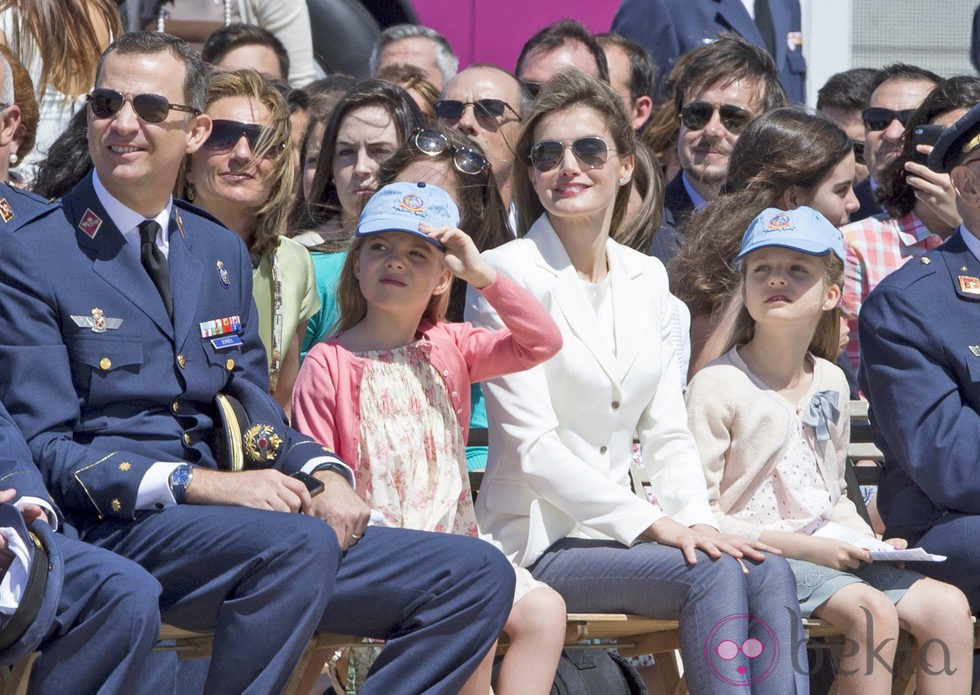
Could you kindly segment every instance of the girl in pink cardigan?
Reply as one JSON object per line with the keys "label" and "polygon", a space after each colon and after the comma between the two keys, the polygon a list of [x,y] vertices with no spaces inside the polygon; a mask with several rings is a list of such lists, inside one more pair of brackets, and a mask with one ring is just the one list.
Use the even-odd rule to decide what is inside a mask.
{"label": "girl in pink cardigan", "polygon": [[[743,535],[780,549],[794,570],[803,617],[814,616],[840,627],[851,641],[837,667],[840,694],[889,693],[900,620],[926,648],[917,673],[917,693],[969,693],[971,680],[973,633],[967,599],[957,588],[885,562],[873,562],[869,549],[881,545],[846,495],[844,473],[849,426],[847,381],[833,361],[839,349],[839,303],[843,278],[844,244],[840,232],[814,209],[803,207],[790,211],[768,208],[752,222],[741,243],[743,301],[726,354],[696,373],[687,392],[689,423],[700,450],[711,501],[723,531]],[[891,539],[888,547],[905,548],[903,539]],[[718,648],[736,653],[740,645],[722,644]]]}
{"label": "girl in pink cardigan", "polygon": [[[372,507],[375,523],[430,531],[478,535],[465,457],[471,383],[529,368],[551,357],[562,347],[559,330],[549,315],[531,295],[482,260],[472,240],[460,228],[457,206],[443,189],[423,183],[393,183],[379,190],[366,204],[339,280],[338,295],[341,316],[337,336],[310,349],[298,377],[293,394],[293,424],[334,451],[354,467],[358,490]],[[511,641],[496,692],[548,693],[566,631],[564,603],[557,593],[519,569],[517,597],[505,630]],[[498,311],[508,327],[498,332],[443,320],[453,275],[474,286]],[[487,694],[492,652],[470,683],[467,692]]]}

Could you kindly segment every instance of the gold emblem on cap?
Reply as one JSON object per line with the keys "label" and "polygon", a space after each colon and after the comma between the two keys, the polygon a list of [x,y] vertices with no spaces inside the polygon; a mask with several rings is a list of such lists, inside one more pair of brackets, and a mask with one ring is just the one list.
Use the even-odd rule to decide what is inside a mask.
{"label": "gold emblem on cap", "polygon": [[122,472],[127,472],[132,469],[131,468],[131,464],[128,462],[122,462],[118,465],[118,469]]}
{"label": "gold emblem on cap", "polygon": [[964,294],[980,295],[980,278],[969,276],[959,275],[958,280],[960,289]]}
{"label": "gold emblem on cap", "polygon": [[107,357],[103,357],[100,361],[99,365],[102,370],[108,370],[111,368],[112,364],[111,360]]}
{"label": "gold emblem on cap", "polygon": [[251,461],[260,464],[272,462],[277,456],[282,440],[271,425],[263,423],[258,423],[249,428],[244,435],[245,447],[245,452]]}
{"label": "gold emblem on cap", "polygon": [[111,503],[111,506],[113,511],[118,513],[121,509],[121,503],[119,499],[113,499]]}

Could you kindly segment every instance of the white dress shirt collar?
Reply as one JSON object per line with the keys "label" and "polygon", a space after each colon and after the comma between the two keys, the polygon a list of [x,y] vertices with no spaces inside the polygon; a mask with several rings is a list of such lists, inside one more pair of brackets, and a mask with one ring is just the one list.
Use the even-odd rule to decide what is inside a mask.
{"label": "white dress shirt collar", "polygon": [[[100,180],[97,172],[93,171],[93,185],[96,196],[112,222],[123,235],[130,247],[135,249],[136,257],[140,257],[140,239],[138,229],[138,225],[148,218],[129,208],[111,194]],[[160,225],[161,231],[157,237],[156,244],[165,256],[169,256],[169,234],[167,233],[173,202],[172,196],[165,207],[152,218]]]}

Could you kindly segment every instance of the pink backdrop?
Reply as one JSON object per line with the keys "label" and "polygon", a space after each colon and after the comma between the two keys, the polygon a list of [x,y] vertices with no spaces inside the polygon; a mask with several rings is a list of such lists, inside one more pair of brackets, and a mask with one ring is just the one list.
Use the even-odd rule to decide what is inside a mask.
{"label": "pink backdrop", "polygon": [[615,13],[619,6],[619,0],[563,0],[559,2],[536,0],[412,0],[421,24],[434,28],[447,37],[460,59],[460,69],[473,62],[492,62],[512,72],[522,45],[539,29],[559,19],[569,17],[579,20],[595,33],[608,32]]}

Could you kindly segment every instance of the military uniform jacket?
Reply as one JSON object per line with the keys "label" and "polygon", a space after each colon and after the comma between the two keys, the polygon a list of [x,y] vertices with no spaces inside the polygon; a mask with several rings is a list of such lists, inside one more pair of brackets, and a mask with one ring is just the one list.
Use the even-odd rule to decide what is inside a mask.
{"label": "military uniform jacket", "polygon": [[[212,429],[212,400],[232,379],[247,379],[267,390],[266,354],[257,334],[256,310],[252,299],[251,268],[246,248],[236,235],[180,202],[171,213],[169,258],[174,311],[172,324],[155,286],[99,202],[90,175],[57,204],[48,207],[14,233],[0,235],[0,398],[21,428],[47,484],[66,516],[81,527],[106,517],[134,518],[136,495],[145,471],[156,461],[185,461],[199,466],[216,467],[209,443]],[[232,338],[226,348],[212,338],[222,330]]]}
{"label": "military uniform jacket", "polygon": [[885,465],[879,481],[878,506],[887,527],[886,536],[905,536],[912,544],[942,516],[951,513],[980,514],[980,478],[977,474],[980,439],[980,264],[966,245],[961,235],[971,233],[961,227],[943,246],[897,269],[879,284],[863,304],[859,319],[861,354],[860,384],[869,400],[874,439],[884,454]]}

